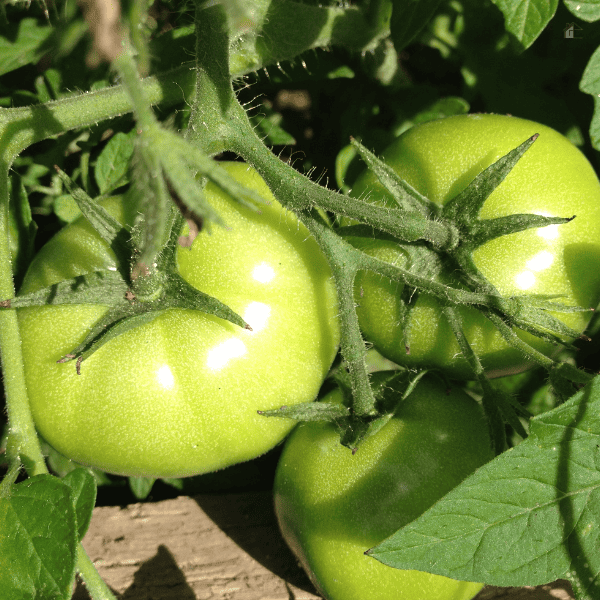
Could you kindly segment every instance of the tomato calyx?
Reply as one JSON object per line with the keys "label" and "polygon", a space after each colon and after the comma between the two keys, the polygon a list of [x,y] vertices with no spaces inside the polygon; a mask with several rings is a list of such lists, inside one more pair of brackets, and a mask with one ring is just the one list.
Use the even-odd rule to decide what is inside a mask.
{"label": "tomato calyx", "polygon": [[[358,271],[368,270],[403,285],[399,315],[405,349],[410,353],[410,317],[419,294],[434,296],[440,303],[475,377],[481,383],[494,449],[498,453],[507,447],[503,423],[510,423],[520,435],[527,436],[521,420],[528,417],[510,398],[492,387],[477,355],[467,342],[457,308],[465,305],[477,309],[494,324],[509,345],[519,350],[528,360],[544,366],[567,393],[573,382],[586,382],[591,376],[566,363],[560,363],[540,352],[517,335],[516,328],[556,345],[571,347],[566,338],[586,338],[557,318],[553,313],[583,312],[589,309],[558,303],[556,295],[518,296],[503,297],[475,266],[472,256],[474,250],[494,238],[528,229],[567,223],[574,217],[549,217],[537,214],[522,214],[486,220],[480,218],[480,212],[487,198],[503,181],[538,136],[532,136],[475,177],[465,190],[443,207],[429,200],[406,183],[389,167],[357,142],[352,142],[397,204],[377,208],[409,215],[411,224],[415,224],[414,214],[424,221],[438,223],[443,231],[450,232],[443,243],[420,238],[410,241],[366,223],[341,226],[334,231],[306,215],[299,215],[329,258],[338,291],[342,332],[341,349],[353,398],[350,408],[325,406],[281,409],[262,414],[290,418],[301,421],[328,420],[338,424],[341,442],[354,450],[382,418],[381,409],[372,389],[364,362],[365,348],[356,317],[356,304],[361,299],[354,296],[354,281]],[[401,254],[393,263],[372,256],[362,248],[372,240],[384,240],[394,244]]]}
{"label": "tomato calyx", "polygon": [[365,416],[356,415],[352,408],[353,402],[352,382],[349,372],[344,368],[340,368],[332,378],[343,394],[343,403],[332,401],[323,401],[304,403],[293,406],[283,406],[278,409],[258,412],[265,417],[282,417],[304,422],[329,422],[335,426],[340,436],[340,443],[349,448],[355,453],[363,441],[375,434],[394,416],[399,406],[412,392],[420,380],[428,371],[424,369],[418,372],[401,369],[394,371],[381,371],[373,374],[370,381],[375,401],[375,411],[373,415]]}
{"label": "tomato calyx", "polygon": [[[587,310],[550,301],[558,296],[530,296],[503,298],[496,289],[475,266],[472,256],[473,250],[495,238],[529,229],[568,223],[576,217],[552,217],[536,214],[517,214],[491,219],[480,219],[479,215],[488,197],[504,180],[518,161],[537,139],[536,133],[476,176],[464,190],[442,207],[430,201],[404,181],[387,165],[356,142],[352,142],[383,185],[402,209],[413,208],[432,219],[438,219],[453,226],[458,234],[457,242],[444,249],[425,243],[412,246],[399,240],[395,241],[407,252],[407,270],[413,274],[414,289],[430,293],[451,304],[473,304],[486,314],[495,313],[511,326],[515,326],[553,343],[565,345],[564,337],[577,338],[581,335],[547,312],[579,312]],[[359,225],[341,228],[340,233],[347,237],[373,237],[377,239],[394,239],[388,235],[373,231]],[[453,273],[453,280],[440,288],[422,281],[426,278],[437,279],[445,271]],[[479,298],[460,293],[464,291],[488,296]],[[373,260],[367,268],[380,272]],[[408,312],[414,301],[405,306]],[[406,276],[403,282],[411,284]]]}
{"label": "tomato calyx", "polygon": [[191,285],[178,273],[176,259],[179,238],[183,223],[183,216],[174,207],[171,211],[167,240],[151,269],[141,269],[139,259],[140,252],[130,229],[122,225],[104,208],[80,190],[73,195],[82,212],[97,232],[113,251],[117,260],[115,269],[100,270],[71,278],[29,294],[0,302],[0,308],[21,308],[34,306],[80,304],[94,304],[108,306],[108,310],[92,327],[81,344],[56,362],[63,363],[76,360],[76,372],[80,375],[81,363],[105,343],[127,331],[150,322],[162,312],[173,308],[198,310],[226,320],[245,329],[251,329],[243,318],[218,299],[202,292]]}

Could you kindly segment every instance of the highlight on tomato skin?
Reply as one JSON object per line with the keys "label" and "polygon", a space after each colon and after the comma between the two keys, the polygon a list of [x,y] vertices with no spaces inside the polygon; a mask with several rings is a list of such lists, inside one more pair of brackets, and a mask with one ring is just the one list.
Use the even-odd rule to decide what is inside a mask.
{"label": "highlight on tomato skin", "polygon": [[[250,331],[200,311],[173,309],[162,312],[154,321],[128,331],[107,343],[82,363],[79,376],[73,362],[58,365],[56,361],[80,344],[90,326],[106,312],[103,306],[73,305],[20,309],[18,315],[22,337],[26,380],[34,422],[44,439],[69,459],[116,474],[155,477],[179,477],[209,472],[262,455],[281,441],[294,426],[293,420],[261,418],[256,411],[314,400],[336,354],[339,341],[337,298],[328,264],[314,240],[294,216],[277,203],[260,177],[244,163],[225,164],[230,174],[269,200],[259,214],[237,204],[209,183],[205,195],[229,227],[200,232],[191,248],[179,248],[177,257],[179,272],[190,284],[230,306],[252,326]],[[25,293],[83,273],[104,269],[115,269],[114,254],[82,218],[63,229],[38,253],[27,274],[21,291]],[[131,218],[124,197],[110,197],[104,205],[123,223]]]}
{"label": "highlight on tomato skin", "polygon": [[[540,135],[505,179],[486,200],[479,218],[488,219],[522,213],[575,218],[566,224],[531,229],[493,239],[473,252],[474,264],[502,295],[559,294],[557,302],[592,309],[600,302],[600,184],[592,167],[580,150],[561,134],[544,125],[515,117],[490,114],[470,114],[450,117],[428,122],[409,129],[383,152],[383,159],[405,180],[427,198],[441,205],[455,197],[484,169],[535,134]],[[472,371],[463,357],[437,300],[425,294],[420,294],[408,319],[409,353],[405,347],[401,322],[400,295],[404,286],[363,270],[357,276],[355,289],[360,324],[365,337],[387,358],[401,365],[440,368],[453,378],[472,379]],[[466,337],[491,378],[516,373],[532,367],[519,351],[509,346],[492,324],[480,312],[468,307],[460,307]],[[409,266],[408,256],[395,242],[354,238],[351,243],[372,255],[400,266]],[[371,171],[365,171],[354,184],[351,195],[379,204],[389,204],[395,202]],[[591,317],[591,311],[556,315],[572,328],[583,333]],[[536,349],[549,356],[556,352],[556,347],[527,333],[518,332],[520,336]],[[439,280],[456,285],[450,274],[445,273]]]}
{"label": "highlight on tomato skin", "polygon": [[[319,592],[328,600],[469,600],[479,592],[484,584],[459,581],[423,572],[392,569],[363,553],[417,517],[480,466],[493,458],[483,412],[477,403],[458,388],[449,391],[437,378],[426,376],[383,428],[361,444],[356,453],[340,444],[338,430],[330,423],[306,423],[299,425],[286,441],[276,472],[274,491],[275,510],[282,535]],[[341,392],[336,389],[322,400],[342,402]],[[375,381],[386,373],[374,373]]]}

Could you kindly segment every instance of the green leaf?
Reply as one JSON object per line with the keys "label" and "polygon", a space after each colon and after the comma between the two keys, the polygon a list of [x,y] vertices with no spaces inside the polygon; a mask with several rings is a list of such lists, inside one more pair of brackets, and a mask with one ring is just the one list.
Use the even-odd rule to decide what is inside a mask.
{"label": "green leaf", "polygon": [[11,255],[13,276],[15,277],[15,287],[19,287],[26,270],[34,254],[34,244],[37,225],[33,220],[27,194],[21,178],[14,173],[10,179],[9,220],[8,224],[9,230],[9,246]]}
{"label": "green leaf", "polygon": [[395,568],[422,570],[463,580],[481,581],[500,586],[538,585],[560,578],[569,579],[585,598],[598,598],[600,582],[600,555],[598,551],[600,539],[600,378],[596,378],[564,404],[532,420],[528,439],[481,468],[417,519],[371,550],[368,554]]}
{"label": "green leaf", "polygon": [[506,30],[514,36],[520,43],[523,49],[527,49],[537,38],[545,28],[555,14],[558,4],[558,0],[492,0],[504,15]]}
{"label": "green leaf", "polygon": [[86,533],[90,523],[96,499],[96,485],[95,478],[89,470],[84,468],[76,468],[65,476],[62,481],[70,487],[71,491],[72,499],[76,514],[78,540],[81,541]]}
{"label": "green leaf", "polygon": [[81,215],[81,212],[74,198],[69,194],[64,194],[59,196],[54,200],[53,207],[54,212],[60,219],[66,223],[71,223]]}
{"label": "green leaf", "polygon": [[134,495],[138,500],[143,500],[147,498],[153,486],[156,479],[151,477],[132,477],[134,476],[128,478],[129,487]]}
{"label": "green leaf", "polygon": [[396,51],[399,52],[405,48],[410,42],[414,40],[419,33],[432,18],[440,4],[440,0],[395,0],[393,3],[393,8],[390,28],[391,30],[391,35]]}
{"label": "green leaf", "polygon": [[13,36],[0,35],[0,76],[26,65],[37,62],[42,56],[44,51],[43,46],[45,41],[49,39],[53,32],[53,28],[48,25],[39,25],[36,19],[30,18],[25,18],[19,21],[17,34]]}
{"label": "green leaf", "polygon": [[596,150],[600,150],[600,46],[594,52],[588,62],[585,69],[579,85],[581,91],[591,95],[594,100],[594,112],[589,131],[592,144]]}
{"label": "green leaf", "polygon": [[255,127],[263,142],[269,145],[295,145],[296,141],[294,137],[282,128],[281,125],[283,118],[281,114],[273,110],[269,104],[263,102],[257,114],[251,117],[251,121]]}
{"label": "green leaf", "polygon": [[592,22],[600,20],[600,2],[597,0],[564,0],[564,4],[573,15],[582,20],[588,22]]}
{"label": "green leaf", "polygon": [[50,475],[38,475],[21,483],[11,486],[0,498],[0,588],[3,600],[67,600],[71,597],[78,543],[76,514],[71,495],[71,488],[60,480]]}
{"label": "green leaf", "polygon": [[116,133],[109,141],[100,154],[97,160],[94,172],[95,179],[101,194],[107,194],[111,192],[115,189],[129,182],[128,173],[130,160],[133,154],[134,148],[135,130],[127,134],[120,132]]}

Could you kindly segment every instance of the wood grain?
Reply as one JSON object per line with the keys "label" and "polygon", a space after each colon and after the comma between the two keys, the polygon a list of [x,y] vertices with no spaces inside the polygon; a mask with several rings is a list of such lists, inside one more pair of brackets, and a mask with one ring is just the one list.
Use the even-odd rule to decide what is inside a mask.
{"label": "wood grain", "polygon": [[[321,600],[279,535],[269,492],[251,493],[184,497],[153,503],[134,504],[124,507],[97,507],[83,545],[103,578],[122,600]],[[478,595],[477,600],[570,600],[568,583],[559,582],[552,585],[535,588],[486,588]],[[86,600],[90,598],[80,582],[74,596],[75,600]]]}

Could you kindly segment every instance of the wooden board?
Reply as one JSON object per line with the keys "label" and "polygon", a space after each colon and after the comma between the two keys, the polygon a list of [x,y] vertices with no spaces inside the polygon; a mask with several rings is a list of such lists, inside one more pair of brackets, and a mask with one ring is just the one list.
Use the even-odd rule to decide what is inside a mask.
{"label": "wooden board", "polygon": [[[321,600],[279,535],[273,512],[271,494],[265,492],[176,498],[156,503],[144,503],[121,507],[97,507],[83,545],[103,578],[123,600]],[[571,598],[566,584],[560,583],[536,588],[485,588],[476,600],[567,600]],[[86,600],[88,596],[83,585],[79,584],[74,599]]]}

